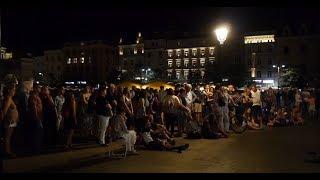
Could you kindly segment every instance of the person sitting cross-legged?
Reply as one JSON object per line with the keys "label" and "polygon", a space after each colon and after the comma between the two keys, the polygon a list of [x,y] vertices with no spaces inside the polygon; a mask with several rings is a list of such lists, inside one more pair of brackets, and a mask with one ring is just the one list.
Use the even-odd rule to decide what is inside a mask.
{"label": "person sitting cross-legged", "polygon": [[173,142],[169,142],[167,139],[155,138],[153,137],[154,133],[154,132],[151,127],[152,126],[149,120],[146,120],[145,125],[145,126],[142,131],[142,133],[143,141],[147,149],[151,150],[170,151],[177,151],[180,153],[182,153],[182,151],[188,149],[189,145],[189,144],[178,146],[173,145],[175,144],[173,140]]}

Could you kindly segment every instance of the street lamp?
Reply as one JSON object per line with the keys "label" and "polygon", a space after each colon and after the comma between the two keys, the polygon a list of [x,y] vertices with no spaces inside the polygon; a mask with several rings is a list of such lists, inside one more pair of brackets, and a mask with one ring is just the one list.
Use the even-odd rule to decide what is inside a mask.
{"label": "street lamp", "polygon": [[229,32],[229,28],[226,26],[220,26],[214,30],[214,32],[218,41],[219,41],[220,45],[220,51],[218,51],[218,65],[220,70],[221,68],[220,69],[221,65],[220,67],[221,64],[219,63],[223,62],[219,59],[223,59],[222,56],[222,47],[224,43],[227,38]]}
{"label": "street lamp", "polygon": [[223,44],[225,41],[228,35],[229,30],[228,29],[226,26],[222,26],[220,27],[219,27],[214,31],[217,38],[220,43],[220,45],[224,45]]}
{"label": "street lamp", "polygon": [[280,65],[282,66],[278,65],[280,66],[274,65],[273,64],[273,68],[277,68],[277,70],[278,76],[277,74],[278,78],[278,87],[279,89],[279,85],[280,81],[279,82],[280,76],[280,68],[285,68],[285,65]]}

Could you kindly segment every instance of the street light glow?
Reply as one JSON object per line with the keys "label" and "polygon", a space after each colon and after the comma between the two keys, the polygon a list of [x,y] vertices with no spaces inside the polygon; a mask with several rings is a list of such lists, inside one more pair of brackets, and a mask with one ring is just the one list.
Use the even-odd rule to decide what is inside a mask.
{"label": "street light glow", "polygon": [[224,43],[227,37],[229,31],[227,27],[226,26],[222,26],[218,28],[215,30],[215,32],[216,36],[221,45]]}
{"label": "street light glow", "polygon": [[273,68],[276,68],[276,65],[273,65]]}
{"label": "street light glow", "polygon": [[284,66],[286,65],[282,65],[282,68],[286,67]]}

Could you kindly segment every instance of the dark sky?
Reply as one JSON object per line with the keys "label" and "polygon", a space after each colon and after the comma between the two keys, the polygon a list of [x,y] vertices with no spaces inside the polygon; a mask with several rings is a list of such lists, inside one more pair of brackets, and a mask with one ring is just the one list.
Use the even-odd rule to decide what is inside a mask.
{"label": "dark sky", "polygon": [[187,32],[199,33],[201,34],[210,32],[217,23],[222,22],[228,22],[232,28],[233,35],[239,34],[250,31],[269,30],[282,25],[302,22],[309,23],[317,23],[320,17],[319,9],[313,8],[252,8],[221,8],[214,7],[200,8],[149,8],[145,7],[141,8],[136,7],[128,8],[88,8],[35,8],[31,9],[13,8],[1,9],[2,13],[2,27],[3,44],[12,50],[17,50],[26,52],[30,52],[36,55],[41,55],[44,49],[61,48],[63,43],[67,41],[96,40],[104,40],[111,43],[115,43],[121,35],[126,40],[132,40],[140,30],[145,38],[151,38],[151,32],[167,32],[169,31],[178,33]]}

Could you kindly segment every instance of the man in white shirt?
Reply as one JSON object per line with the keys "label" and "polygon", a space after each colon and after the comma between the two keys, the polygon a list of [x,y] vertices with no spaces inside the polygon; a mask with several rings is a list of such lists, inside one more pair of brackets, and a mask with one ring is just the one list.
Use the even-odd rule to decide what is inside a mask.
{"label": "man in white shirt", "polygon": [[192,109],[192,105],[196,99],[197,98],[196,94],[192,91],[191,92],[192,86],[190,84],[186,84],[185,86],[186,92],[186,97],[185,95],[186,102],[186,106],[190,109]]}
{"label": "man in white shirt", "polygon": [[256,85],[253,85],[252,88],[251,92],[252,98],[252,104],[253,102],[252,111],[252,118],[254,121],[258,120],[259,122],[260,128],[264,127],[263,126],[262,121],[262,111],[261,106],[262,108],[261,94],[260,90],[257,89]]}

